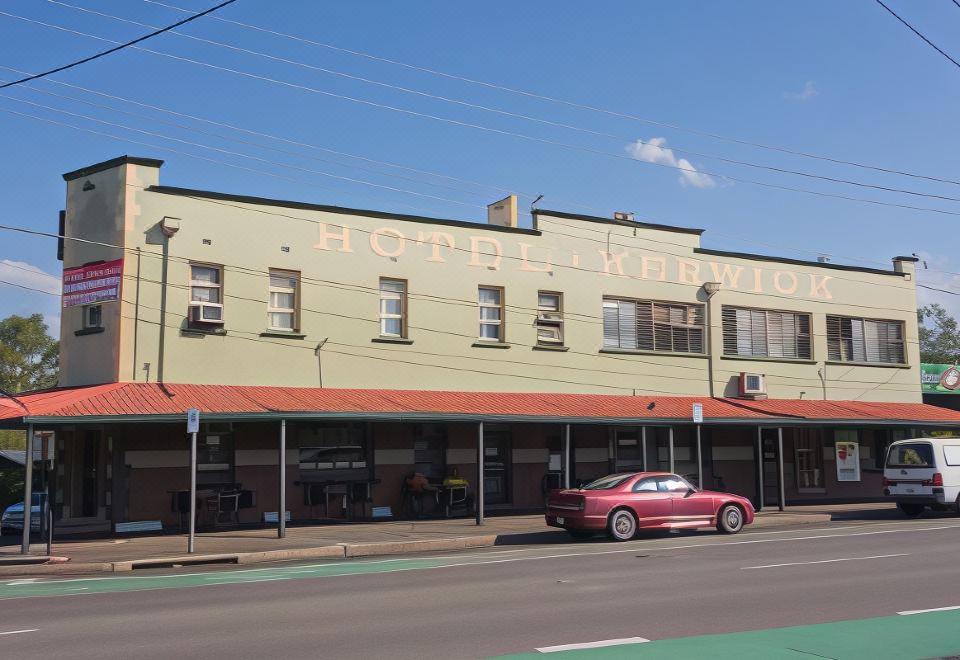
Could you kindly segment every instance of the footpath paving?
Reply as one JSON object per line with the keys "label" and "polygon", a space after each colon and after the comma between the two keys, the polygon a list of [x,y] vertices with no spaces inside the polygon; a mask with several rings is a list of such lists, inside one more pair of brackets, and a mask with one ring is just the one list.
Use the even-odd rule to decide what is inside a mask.
{"label": "footpath paving", "polygon": [[[122,572],[142,568],[209,563],[253,564],[272,561],[346,558],[459,550],[504,545],[557,544],[570,542],[566,532],[545,526],[543,515],[489,517],[481,527],[471,519],[457,519],[324,524],[287,527],[287,537],[279,539],[274,528],[243,528],[196,534],[195,554],[186,555],[186,534],[169,534],[110,539],[55,541],[50,558],[45,556],[46,545],[33,545],[29,558],[19,554],[19,545],[0,546],[0,576],[12,576]],[[900,516],[891,504],[789,507],[786,511],[766,511],[759,513],[752,529],[845,521],[895,519]]]}

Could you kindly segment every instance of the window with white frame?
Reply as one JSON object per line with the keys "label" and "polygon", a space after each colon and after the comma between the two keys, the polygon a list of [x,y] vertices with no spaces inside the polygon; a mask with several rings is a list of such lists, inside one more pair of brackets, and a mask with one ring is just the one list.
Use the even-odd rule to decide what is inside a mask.
{"label": "window with white frame", "polygon": [[299,298],[300,274],[292,271],[270,269],[269,274],[269,299],[267,311],[268,321],[268,328],[275,331],[292,332],[299,330]]}
{"label": "window with white frame", "polygon": [[704,305],[640,300],[605,298],[603,302],[603,348],[661,352],[702,354],[706,352],[704,310]]}
{"label": "window with white frame", "polygon": [[541,291],[538,294],[538,310],[536,322],[537,336],[537,344],[543,346],[562,346],[564,341],[563,336],[563,298],[562,293]]}
{"label": "window with white frame", "polygon": [[906,364],[904,323],[900,321],[879,320],[829,315],[826,317],[827,331],[828,359],[836,361],[874,363]]}
{"label": "window with white frame", "polygon": [[84,325],[84,329],[95,329],[103,327],[102,318],[102,306],[98,304],[96,305],[91,305],[83,307]]}
{"label": "window with white frame", "polygon": [[490,287],[480,286],[478,293],[479,317],[479,339],[483,341],[504,342],[504,291],[502,287]]}
{"label": "window with white frame", "polygon": [[407,281],[387,278],[381,278],[379,287],[380,295],[379,311],[380,325],[380,335],[384,337],[405,338],[407,333]]}
{"label": "window with white frame", "polygon": [[206,264],[190,264],[190,324],[202,326],[207,325],[223,325],[223,266]]}
{"label": "window with white frame", "polygon": [[732,356],[757,357],[769,357],[783,359],[812,359],[811,339],[811,318],[809,314],[770,310],[753,309],[722,306],[722,317],[724,354]]}

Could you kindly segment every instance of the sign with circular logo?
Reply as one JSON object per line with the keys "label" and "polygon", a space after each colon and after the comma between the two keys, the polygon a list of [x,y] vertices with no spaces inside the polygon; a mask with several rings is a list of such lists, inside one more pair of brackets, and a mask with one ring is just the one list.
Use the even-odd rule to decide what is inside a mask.
{"label": "sign with circular logo", "polygon": [[954,390],[960,387],[960,371],[955,367],[951,367],[943,372],[940,379],[940,385],[946,389],[950,390]]}

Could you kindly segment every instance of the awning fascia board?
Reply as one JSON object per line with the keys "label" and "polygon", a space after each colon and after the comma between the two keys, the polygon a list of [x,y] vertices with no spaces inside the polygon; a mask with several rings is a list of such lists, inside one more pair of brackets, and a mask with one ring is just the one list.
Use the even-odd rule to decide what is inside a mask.
{"label": "awning fascia board", "polygon": [[[273,411],[238,413],[201,413],[201,421],[229,421],[248,422],[289,420],[314,421],[442,422],[459,423],[535,423],[622,426],[695,426],[691,418],[627,418],[568,416],[546,416],[412,412],[403,413],[385,412],[293,412]],[[851,426],[882,426],[955,428],[959,425],[954,422],[894,419],[813,419],[790,417],[767,417],[763,418],[706,418],[702,426],[762,426],[766,427]],[[46,425],[132,423],[186,424],[186,413],[176,414],[151,415],[26,416],[20,419],[22,424]]]}

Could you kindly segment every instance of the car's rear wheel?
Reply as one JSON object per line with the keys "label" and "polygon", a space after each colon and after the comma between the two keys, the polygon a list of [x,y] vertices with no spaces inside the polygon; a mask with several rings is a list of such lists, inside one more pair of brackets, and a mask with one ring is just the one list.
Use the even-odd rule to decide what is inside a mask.
{"label": "car's rear wheel", "polygon": [[906,516],[912,518],[918,517],[923,511],[925,507],[923,504],[911,503],[904,503],[902,502],[897,504],[898,509]]}
{"label": "car's rear wheel", "polygon": [[744,522],[744,518],[743,511],[737,506],[733,504],[729,504],[722,507],[718,515],[717,524],[718,531],[728,534],[736,534],[743,528]]}
{"label": "car's rear wheel", "polygon": [[566,529],[567,533],[573,538],[579,540],[584,540],[589,538],[593,536],[594,532],[586,530],[576,530]]}
{"label": "car's rear wheel", "polygon": [[608,526],[608,531],[611,537],[617,541],[627,541],[631,539],[636,535],[637,529],[637,521],[634,515],[628,509],[618,509],[610,515]]}

